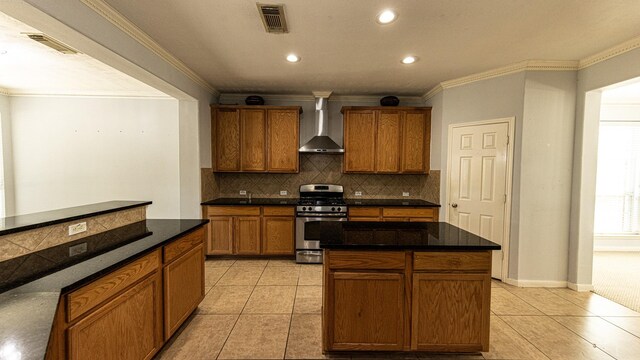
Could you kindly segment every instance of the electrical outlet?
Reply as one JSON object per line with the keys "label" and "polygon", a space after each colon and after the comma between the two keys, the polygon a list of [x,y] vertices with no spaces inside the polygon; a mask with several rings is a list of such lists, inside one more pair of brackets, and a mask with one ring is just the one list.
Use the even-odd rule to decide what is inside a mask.
{"label": "electrical outlet", "polygon": [[286,196],[288,195],[288,191],[286,190],[281,190],[280,193],[281,196]]}
{"label": "electrical outlet", "polygon": [[240,190],[239,193],[239,195],[245,195],[245,196],[247,195],[247,191],[245,190]]}
{"label": "electrical outlet", "polygon": [[355,196],[362,196],[362,191],[355,191]]}
{"label": "electrical outlet", "polygon": [[69,247],[69,257],[72,257],[83,253],[87,251],[87,242]]}
{"label": "electrical outlet", "polygon": [[69,226],[68,229],[68,235],[70,236],[87,231],[87,224],[86,222],[82,222],[80,223],[74,224]]}
{"label": "electrical outlet", "polygon": [[410,193],[408,192],[402,192],[402,196],[405,197],[411,196],[410,195]]}

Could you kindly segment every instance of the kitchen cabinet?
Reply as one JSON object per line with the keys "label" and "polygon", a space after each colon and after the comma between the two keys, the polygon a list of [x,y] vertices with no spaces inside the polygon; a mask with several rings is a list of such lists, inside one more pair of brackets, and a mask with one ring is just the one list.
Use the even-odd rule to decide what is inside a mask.
{"label": "kitchen cabinet", "polygon": [[240,206],[205,206],[203,210],[205,216],[210,220],[208,246],[206,251],[208,255],[293,255],[295,247],[294,233],[295,229],[295,211],[293,207],[285,206],[270,207]]}
{"label": "kitchen cabinet", "polygon": [[204,227],[171,245],[174,249],[165,246],[165,261],[172,261],[163,268],[164,282],[164,332],[165,340],[168,340],[196,308],[204,297],[204,246],[203,242],[204,236]]}
{"label": "kitchen cabinet", "polygon": [[206,236],[206,227],[201,227],[174,240],[107,273],[90,282],[63,294],[57,308],[46,357],[48,359],[117,359],[134,360],[151,359],[191,314],[204,297],[204,240]]}
{"label": "kitchen cabinet", "polygon": [[331,349],[336,351],[345,350],[401,350],[403,346],[404,306],[404,275],[399,273],[335,271],[329,275],[329,286],[332,290],[329,307],[330,329],[331,336],[329,340]]}
{"label": "kitchen cabinet", "polygon": [[360,207],[350,206],[348,213],[349,221],[376,221],[427,222],[438,222],[438,209],[421,207],[417,208],[407,207]]}
{"label": "kitchen cabinet", "polygon": [[263,229],[262,234],[262,253],[266,255],[293,255],[295,250],[295,242],[294,238],[295,228],[295,220],[293,208],[265,208],[263,209],[264,215],[262,222]]}
{"label": "kitchen cabinet", "polygon": [[429,172],[430,141],[431,124],[430,119],[430,107],[365,107],[349,106],[342,108],[344,127],[344,140],[345,148],[343,173],[418,174],[425,174]]}
{"label": "kitchen cabinet", "polygon": [[241,165],[240,169],[243,171],[261,172],[266,170],[266,121],[265,110],[261,109],[240,109],[241,123],[241,145],[240,149],[241,159]]}
{"label": "kitchen cabinet", "polygon": [[72,360],[97,359],[119,359],[128,360],[151,359],[163,344],[162,331],[162,286],[160,273],[156,271],[153,275],[134,285],[130,288],[73,325],[68,328],[68,358]]}
{"label": "kitchen cabinet", "polygon": [[270,109],[267,111],[268,167],[268,172],[297,173],[299,170],[299,111],[296,109]]}
{"label": "kitchen cabinet", "polygon": [[375,154],[376,112],[368,110],[353,110],[344,115],[344,145],[345,149],[343,167],[344,165],[344,172],[375,172]]}
{"label": "kitchen cabinet", "polygon": [[259,106],[220,105],[212,105],[212,149],[213,171],[218,172],[254,172],[297,173],[299,169],[299,120],[301,111],[301,107]]}
{"label": "kitchen cabinet", "polygon": [[489,336],[491,251],[415,251],[409,250],[377,251],[325,249],[323,300],[323,347],[324,351],[375,350],[454,352],[489,351]]}

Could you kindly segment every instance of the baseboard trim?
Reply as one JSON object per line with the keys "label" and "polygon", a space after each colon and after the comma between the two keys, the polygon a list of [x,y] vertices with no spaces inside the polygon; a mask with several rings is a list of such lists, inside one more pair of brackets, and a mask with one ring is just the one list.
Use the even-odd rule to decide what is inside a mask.
{"label": "baseboard trim", "polygon": [[520,280],[509,278],[507,278],[502,281],[508,284],[519,287],[536,287],[557,288],[566,288],[568,284],[567,281],[540,280]]}
{"label": "baseboard trim", "polygon": [[579,284],[567,282],[567,287],[573,290],[580,292],[585,292],[592,291],[594,288],[592,284]]}

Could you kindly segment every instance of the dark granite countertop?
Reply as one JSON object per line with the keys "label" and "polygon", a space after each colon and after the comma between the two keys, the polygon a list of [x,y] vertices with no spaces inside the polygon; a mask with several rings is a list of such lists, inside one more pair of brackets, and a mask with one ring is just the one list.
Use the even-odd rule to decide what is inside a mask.
{"label": "dark granite countertop", "polygon": [[250,200],[247,198],[217,198],[212,200],[206,201],[201,203],[201,205],[209,205],[213,206],[222,205],[235,205],[258,206],[295,206],[298,202],[298,198],[253,198]]}
{"label": "dark granite countertop", "polygon": [[[86,283],[128,262],[133,258],[147,253],[158,247],[207,223],[208,220],[149,219],[109,231],[6,261],[0,263],[0,291],[4,291],[0,296],[0,348],[20,354],[21,360],[43,359],[45,354],[55,313],[61,293]],[[86,243],[87,250],[75,256],[69,256],[70,248],[82,247]]]}
{"label": "dark granite countertop", "polygon": [[376,207],[374,206],[385,207],[440,207],[441,205],[429,202],[424,200],[418,199],[357,199],[351,198],[349,199],[345,199],[348,206],[369,206]]}
{"label": "dark granite countertop", "polygon": [[152,201],[111,201],[87,205],[29,214],[10,217],[0,218],[0,236],[23,231],[47,226],[89,217],[110,213],[140,206],[150,205]]}
{"label": "dark granite countertop", "polygon": [[480,250],[500,250],[500,245],[444,222],[348,222],[309,222],[305,224],[305,238],[311,240],[319,240],[322,249],[360,250],[421,250],[425,251],[436,250],[461,251]]}

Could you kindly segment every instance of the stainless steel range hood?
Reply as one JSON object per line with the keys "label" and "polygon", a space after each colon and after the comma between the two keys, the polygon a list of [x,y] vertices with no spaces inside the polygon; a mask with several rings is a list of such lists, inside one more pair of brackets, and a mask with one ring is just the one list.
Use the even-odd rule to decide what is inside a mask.
{"label": "stainless steel range hood", "polygon": [[314,137],[302,146],[298,151],[302,153],[314,153],[337,154],[344,153],[344,149],[340,146],[328,136],[328,116],[327,101],[332,92],[313,92],[316,99],[315,102],[316,107],[315,116],[315,127],[316,133]]}

